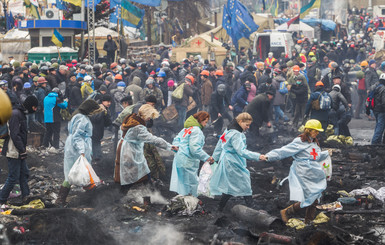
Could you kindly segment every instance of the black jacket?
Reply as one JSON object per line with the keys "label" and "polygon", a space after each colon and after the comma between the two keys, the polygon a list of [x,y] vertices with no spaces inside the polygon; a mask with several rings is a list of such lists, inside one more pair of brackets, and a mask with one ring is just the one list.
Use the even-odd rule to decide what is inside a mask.
{"label": "black jacket", "polygon": [[378,84],[373,85],[372,89],[374,89],[374,107],[373,111],[381,113],[384,113],[385,111],[385,85],[378,85],[381,83],[376,83]]}
{"label": "black jacket", "polygon": [[370,67],[365,71],[365,80],[366,88],[369,88],[377,82],[379,81],[379,77],[375,69]]}
{"label": "black jacket", "polygon": [[251,115],[253,119],[253,123],[255,122],[257,126],[262,126],[263,122],[268,122],[269,120],[269,115],[270,101],[266,93],[264,93],[257,95],[247,106],[245,110],[245,111]]}
{"label": "black jacket", "polygon": [[81,84],[77,83],[75,84],[74,84],[70,92],[69,97],[69,105],[72,107],[78,107],[82,102],[83,101],[81,91]]}
{"label": "black jacket", "polygon": [[[224,114],[225,112],[226,106],[227,108],[229,104],[230,106],[230,102],[227,96],[219,94],[218,92],[214,92],[211,96],[211,102],[210,109],[211,115],[215,115],[219,113]],[[215,116],[214,118],[216,118]]]}
{"label": "black jacket", "polygon": [[97,142],[98,142],[103,138],[104,134],[104,127],[110,126],[112,122],[111,120],[111,116],[109,110],[106,111],[103,111],[89,117],[92,123],[93,127],[92,137],[92,141]]}
{"label": "black jacket", "polygon": [[308,89],[306,85],[303,81],[301,84],[294,84],[291,86],[290,93],[291,91],[294,95],[295,93],[295,102],[298,103],[306,103],[308,99]]}
{"label": "black jacket", "polygon": [[[19,154],[26,152],[27,138],[27,123],[25,114],[25,110],[20,104],[16,104],[13,108],[11,117],[8,123],[9,137],[6,138],[2,151],[2,155],[9,157],[14,158],[19,158]],[[10,140],[12,141],[16,149],[9,147]],[[17,154],[17,156],[13,157],[7,154],[8,149],[10,154]]]}
{"label": "black jacket", "polygon": [[111,38],[111,40],[107,40],[104,44],[103,49],[104,50],[108,53],[112,53],[116,51],[117,50],[117,46],[115,42],[115,40],[114,42]]}

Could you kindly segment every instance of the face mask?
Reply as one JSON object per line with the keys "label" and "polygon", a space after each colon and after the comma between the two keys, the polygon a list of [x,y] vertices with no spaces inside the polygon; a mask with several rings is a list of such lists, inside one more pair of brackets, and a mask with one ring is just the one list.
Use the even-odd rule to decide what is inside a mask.
{"label": "face mask", "polygon": [[296,81],[296,82],[298,85],[302,83],[302,81]]}

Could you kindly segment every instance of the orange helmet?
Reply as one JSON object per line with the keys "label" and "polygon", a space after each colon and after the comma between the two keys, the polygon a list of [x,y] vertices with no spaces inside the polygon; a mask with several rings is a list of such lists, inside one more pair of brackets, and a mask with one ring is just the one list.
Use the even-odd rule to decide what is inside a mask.
{"label": "orange helmet", "polygon": [[315,85],[316,87],[319,86],[324,86],[323,82],[322,81],[318,81]]}
{"label": "orange helmet", "polygon": [[205,70],[201,70],[203,71],[199,74],[202,75],[209,76],[209,71]]}
{"label": "orange helmet", "polygon": [[192,75],[186,75],[186,77],[185,78],[191,81],[192,85],[193,84],[195,79],[194,78]]}
{"label": "orange helmet", "polygon": [[219,76],[223,76],[223,70],[217,70],[215,74],[215,75]]}
{"label": "orange helmet", "polygon": [[115,76],[115,80],[118,79],[119,80],[123,80],[122,77],[122,75],[120,74],[116,74]]}
{"label": "orange helmet", "polygon": [[264,68],[264,63],[262,62],[256,62],[255,65],[259,70],[263,70]]}
{"label": "orange helmet", "polygon": [[300,44],[304,41],[301,40],[298,40],[297,43]]}
{"label": "orange helmet", "polygon": [[300,67],[298,65],[294,65],[296,66],[293,66],[293,71],[300,71]]}
{"label": "orange helmet", "polygon": [[365,67],[368,66],[368,62],[366,61],[362,61],[360,65],[361,67]]}

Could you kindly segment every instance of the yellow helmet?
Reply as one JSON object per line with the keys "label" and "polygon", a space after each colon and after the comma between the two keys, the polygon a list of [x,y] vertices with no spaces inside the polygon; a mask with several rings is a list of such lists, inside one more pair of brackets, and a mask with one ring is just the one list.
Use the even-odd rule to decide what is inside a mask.
{"label": "yellow helmet", "polygon": [[0,113],[0,125],[2,125],[6,123],[9,119],[11,117],[12,111],[12,106],[8,96],[3,90],[4,89],[0,88],[0,102],[1,106]]}
{"label": "yellow helmet", "polygon": [[308,56],[315,56],[314,52],[309,52]]}
{"label": "yellow helmet", "polygon": [[322,127],[322,126],[321,122],[315,119],[310,119],[312,120],[308,120],[305,125],[305,128],[317,130],[317,131],[322,132],[324,131]]}

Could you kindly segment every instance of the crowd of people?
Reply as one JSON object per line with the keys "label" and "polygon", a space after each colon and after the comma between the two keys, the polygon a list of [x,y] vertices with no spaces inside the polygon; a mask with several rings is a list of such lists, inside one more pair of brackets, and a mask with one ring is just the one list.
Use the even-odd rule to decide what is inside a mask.
{"label": "crowd of people", "polygon": [[[120,58],[116,63],[111,52],[108,63],[90,65],[88,59],[60,61],[56,59],[36,65],[29,62],[19,62],[12,59],[1,67],[0,88],[10,97],[14,110],[4,135],[10,135],[4,145],[3,152],[9,160],[9,177],[0,194],[0,202],[5,202],[14,185],[19,181],[23,197],[28,197],[28,168],[25,163],[27,133],[32,123],[38,122],[45,125],[43,145],[55,153],[60,147],[61,131],[64,127],[67,135],[64,151],[64,181],[60,190],[57,205],[64,205],[71,186],[68,181],[68,173],[78,157],[82,155],[91,163],[98,163],[103,157],[101,142],[106,127],[115,128],[115,142],[116,152],[114,181],[120,185],[124,194],[135,184],[148,182],[165,169],[155,146],[175,152],[171,177],[170,190],[182,195],[197,195],[199,162],[221,163],[211,179],[210,188],[213,195],[223,195],[218,209],[222,210],[231,196],[244,196],[247,204],[252,202],[250,174],[246,167],[246,159],[269,162],[292,156],[294,160],[289,176],[291,192],[296,189],[292,199],[299,202],[281,211],[283,220],[301,208],[308,207],[306,219],[308,223],[314,218],[315,206],[326,185],[325,176],[316,161],[323,160],[329,154],[321,151],[317,138],[319,132],[324,132],[331,124],[336,135],[351,136],[348,125],[352,117],[361,119],[364,112],[368,114],[367,120],[377,120],[372,144],[382,143],[385,123],[385,61],[380,63],[373,59],[372,40],[366,28],[365,35],[355,34],[355,29],[339,40],[324,42],[302,38],[298,39],[292,53],[276,57],[270,52],[265,60],[240,48],[238,63],[227,57],[222,64],[217,64],[215,59],[204,60],[199,56],[189,56],[179,62],[170,62],[166,48],[162,45],[154,59],[136,62]],[[249,143],[260,136],[260,129],[264,124],[277,130],[282,125],[291,125],[295,131],[303,123],[305,131],[290,144],[265,155],[247,150],[246,137]],[[175,124],[175,137],[172,144],[150,132],[156,118],[170,107],[174,107],[178,115]],[[213,137],[218,137],[218,143],[212,156],[204,151],[205,136],[202,131],[210,121],[213,125]],[[373,106],[365,111],[365,101],[373,97]],[[314,171],[314,178],[305,178],[307,171]],[[68,121],[68,127],[60,126]],[[95,187],[87,185],[87,190]],[[25,108],[29,112],[24,115]]]}

